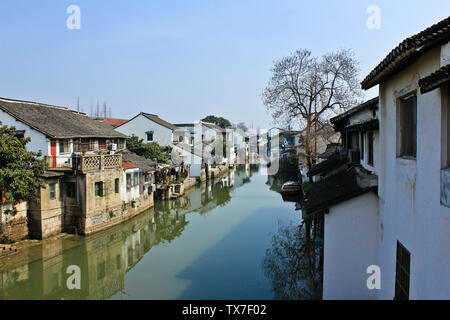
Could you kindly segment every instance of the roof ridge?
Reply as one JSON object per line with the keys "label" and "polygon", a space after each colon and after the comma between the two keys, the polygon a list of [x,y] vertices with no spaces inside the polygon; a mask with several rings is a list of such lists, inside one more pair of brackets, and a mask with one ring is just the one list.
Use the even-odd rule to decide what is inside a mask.
{"label": "roof ridge", "polygon": [[0,97],[0,101],[2,101],[2,100],[6,102],[14,103],[31,104],[39,106],[44,107],[59,109],[64,110],[73,111],[77,113],[81,113],[66,107],[58,106],[41,103],[31,101],[19,100],[6,98]]}

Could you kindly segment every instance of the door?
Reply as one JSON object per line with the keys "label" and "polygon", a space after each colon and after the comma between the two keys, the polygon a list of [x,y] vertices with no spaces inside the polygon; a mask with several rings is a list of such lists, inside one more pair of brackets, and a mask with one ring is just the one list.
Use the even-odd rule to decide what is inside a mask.
{"label": "door", "polygon": [[57,152],[56,147],[56,140],[51,140],[51,148],[52,164],[54,168],[55,168],[57,164],[57,160],[56,156]]}

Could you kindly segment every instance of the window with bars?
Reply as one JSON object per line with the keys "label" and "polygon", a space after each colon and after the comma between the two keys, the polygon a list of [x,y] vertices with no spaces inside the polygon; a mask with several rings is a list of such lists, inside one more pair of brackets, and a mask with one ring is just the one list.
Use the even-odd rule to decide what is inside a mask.
{"label": "window with bars", "polygon": [[397,140],[397,148],[399,157],[403,157],[416,158],[417,142],[417,101],[416,94],[408,96],[404,98],[399,99],[398,103]]}
{"label": "window with bars", "polygon": [[409,300],[410,276],[410,263],[411,257],[410,253],[401,243],[397,241],[396,271],[395,290],[395,300]]}
{"label": "window with bars", "polygon": [[95,196],[98,197],[102,197],[106,196],[106,192],[105,183],[103,182],[96,182],[95,185]]}

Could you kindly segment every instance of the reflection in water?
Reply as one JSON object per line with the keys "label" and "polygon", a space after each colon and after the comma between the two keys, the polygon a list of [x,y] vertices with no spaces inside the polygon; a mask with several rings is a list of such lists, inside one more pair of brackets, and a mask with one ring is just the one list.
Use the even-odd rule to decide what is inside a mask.
{"label": "reflection in water", "polygon": [[[181,236],[189,222],[185,216],[192,211],[204,215],[219,206],[226,206],[231,199],[231,191],[247,183],[256,169],[247,165],[230,172],[216,181],[206,183],[186,191],[185,195],[175,200],[155,202],[155,207],[140,215],[120,225],[87,237],[69,236],[57,239],[46,240],[37,246],[22,249],[18,255],[7,261],[0,261],[0,299],[107,299],[119,293],[125,296],[125,276],[152,248],[164,243],[170,243]],[[70,290],[67,285],[67,281],[72,274],[67,273],[69,266],[78,266],[81,271],[81,290]]]}
{"label": "reflection in water", "polygon": [[307,228],[304,222],[299,226],[291,222],[288,226],[279,222],[279,231],[273,236],[272,243],[272,247],[267,250],[263,263],[264,271],[266,275],[272,282],[272,291],[277,299],[298,299],[302,300],[321,299],[322,289],[322,277],[320,248],[315,248],[314,244],[307,235]]}

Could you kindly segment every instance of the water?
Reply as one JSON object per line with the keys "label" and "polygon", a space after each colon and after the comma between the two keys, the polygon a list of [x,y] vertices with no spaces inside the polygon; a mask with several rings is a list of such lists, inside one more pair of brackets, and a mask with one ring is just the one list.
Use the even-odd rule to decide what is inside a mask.
{"label": "water", "polygon": [[[292,203],[284,203],[280,194],[272,190],[262,169],[246,165],[225,175],[222,179],[187,190],[186,195],[176,200],[155,202],[155,207],[127,222],[113,228],[88,237],[71,236],[51,241],[43,241],[40,245],[24,250],[18,255],[0,263],[0,299],[271,299],[275,297],[272,288],[273,279],[266,277],[263,264],[267,249],[271,247],[273,235],[277,233],[279,221],[299,225],[301,216]],[[70,276],[67,271],[70,266],[78,266],[81,273],[81,290],[68,290],[67,281]]]}

